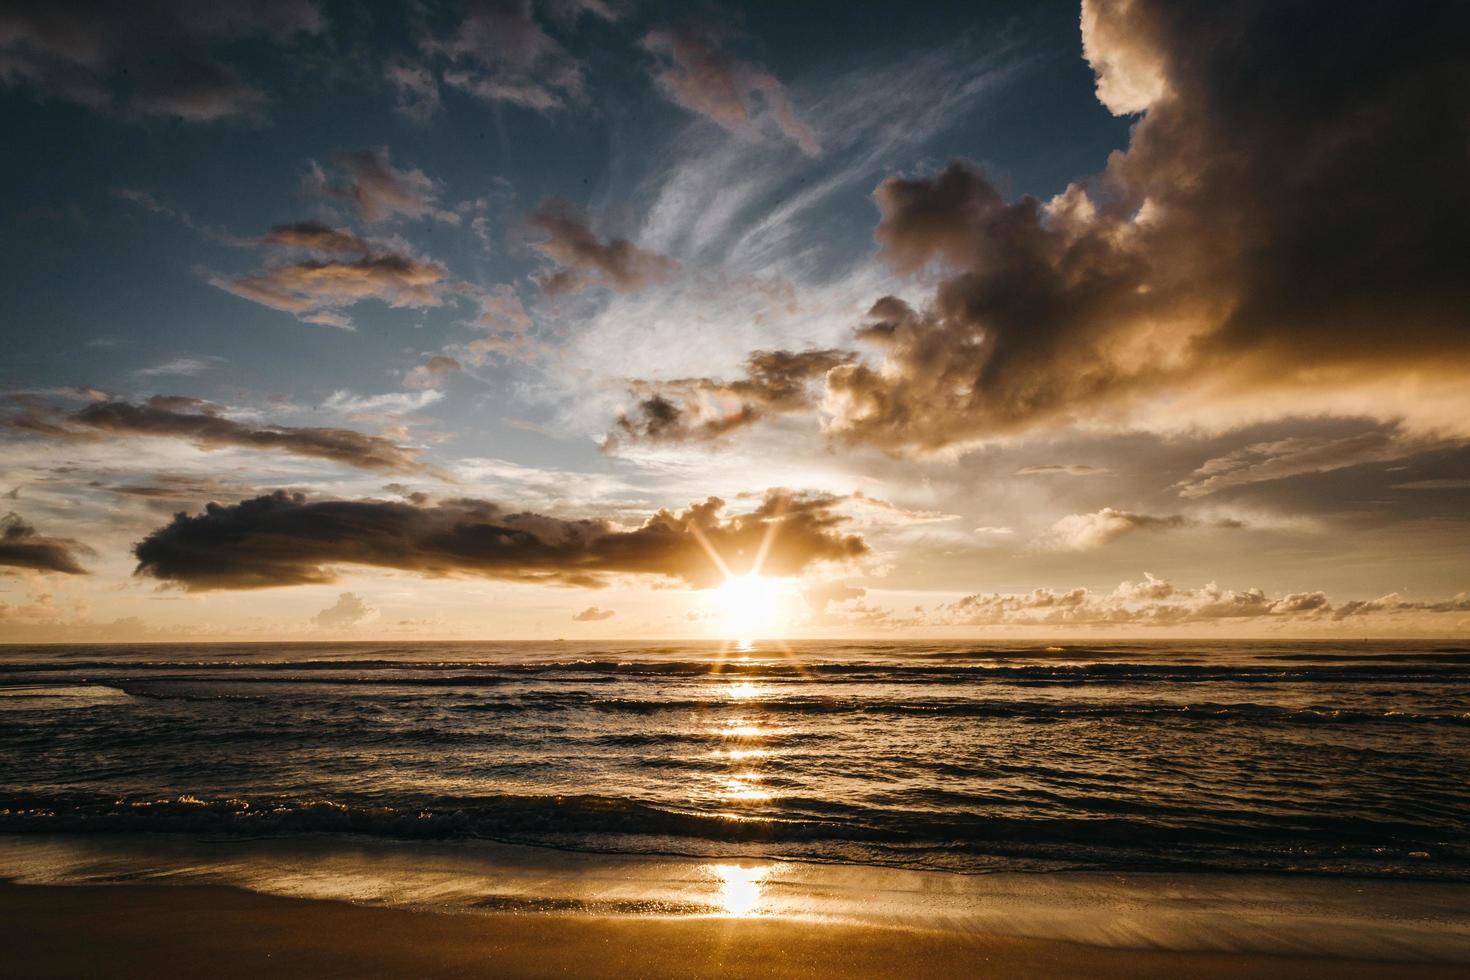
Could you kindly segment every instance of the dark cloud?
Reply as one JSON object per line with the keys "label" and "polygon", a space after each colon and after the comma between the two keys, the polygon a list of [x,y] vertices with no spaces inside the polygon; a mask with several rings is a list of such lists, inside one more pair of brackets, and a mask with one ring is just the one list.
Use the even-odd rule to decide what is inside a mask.
{"label": "dark cloud", "polygon": [[679,268],[678,263],[669,257],[640,248],[622,237],[601,241],[572,210],[566,202],[553,199],[545,202],[529,216],[529,223],[549,234],[549,238],[536,244],[536,249],[561,267],[538,278],[543,291],[550,295],[575,291],[600,284],[621,292],[632,292],[672,277]]}
{"label": "dark cloud", "polygon": [[228,446],[276,451],[330,460],[363,469],[397,471],[426,471],[414,450],[399,446],[389,440],[348,429],[245,424],[224,416],[220,408],[203,401],[175,396],[156,396],[141,404],[115,400],[94,402],[67,414],[33,408],[9,419],[11,426],[43,436],[78,439],[98,438],[103,434],[140,435],[180,438],[205,448]]}
{"label": "dark cloud", "polygon": [[1447,0],[1402,5],[1354,0],[1330,6],[1255,0],[1223,4],[1194,0],[1084,3],[1083,38],[1103,102],[1117,113],[1140,113],[1126,149],[1113,155],[1103,173],[1050,199],[1006,199],[978,168],[956,162],[934,176],[891,176],[876,189],[880,256],[894,271],[938,283],[923,304],[881,298],[856,334],[875,360],[836,367],[825,380],[829,430],[842,439],[903,452],[932,451],[1047,425],[1223,426],[1301,414],[1333,413],[1405,420],[1416,430],[1466,434],[1470,285],[1459,256],[1470,253],[1470,181],[1465,180],[1470,130],[1470,62],[1462,52],[1470,27],[1470,5]]}
{"label": "dark cloud", "polygon": [[78,560],[79,554],[93,554],[92,549],[74,540],[45,537],[14,513],[7,513],[0,521],[0,568],[21,569],[77,575],[87,573]]}
{"label": "dark cloud", "polygon": [[115,3],[108,0],[12,0],[0,6],[0,85],[24,88],[42,97],[59,99],[125,117],[170,116],[194,123],[261,115],[268,100],[266,94],[243,79],[234,67],[213,57],[214,49],[245,39],[262,38],[284,45],[301,36],[321,34],[326,24],[316,0],[219,0],[207,4],[185,0],[157,0],[144,4]]}
{"label": "dark cloud", "polygon": [[567,519],[511,510],[484,500],[450,500],[428,506],[373,500],[309,500],[282,491],[228,506],[212,503],[199,515],[180,514],[135,546],[139,573],[197,591],[327,583],[336,579],[335,565],[363,565],[440,576],[458,575],[587,587],[602,586],[611,574],[653,575],[680,579],[696,587],[715,586],[725,577],[712,553],[735,574],[745,574],[764,552],[763,573],[792,576],[814,562],[853,560],[868,551],[861,537],[841,533],[842,517],[832,512],[835,497],[801,497],[774,490],[750,513],[725,516],[723,500],[712,497],[679,513],[661,509],[637,528],[626,529],[601,519]]}
{"label": "dark cloud", "polygon": [[572,616],[572,620],[578,622],[592,622],[603,621],[611,618],[616,615],[615,611],[610,609],[606,610],[601,609],[594,604]]}
{"label": "dark cloud", "polygon": [[757,99],[765,105],[780,132],[809,156],[817,156],[822,149],[814,132],[796,113],[781,82],[759,65],[736,58],[722,50],[727,33],[712,24],[690,20],[646,34],[642,46],[658,58],[650,73],[660,89],[670,100],[691,111],[707,117],[730,131],[747,133],[754,130]]}
{"label": "dark cloud", "polygon": [[638,382],[632,393],[639,398],[634,408],[620,417],[615,431],[608,436],[607,448],[615,448],[622,439],[644,442],[672,442],[711,439],[769,416],[807,410],[813,406],[810,385],[836,367],[853,362],[855,354],[831,349],[815,349],[797,352],[780,350],[754,351],[747,360],[745,377],[730,382],[709,378],[689,378],[660,382]]}

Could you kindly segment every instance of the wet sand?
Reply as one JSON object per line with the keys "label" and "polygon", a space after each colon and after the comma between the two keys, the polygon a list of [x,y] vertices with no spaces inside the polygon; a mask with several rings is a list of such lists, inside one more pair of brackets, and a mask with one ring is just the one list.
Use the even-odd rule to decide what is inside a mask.
{"label": "wet sand", "polygon": [[45,886],[2,885],[0,891],[0,974],[19,977],[258,977],[264,975],[328,977],[394,976],[433,977],[846,977],[851,976],[1140,977],[1427,978],[1464,977],[1464,964],[1393,963],[1316,957],[1108,948],[1058,941],[767,918],[598,916],[541,914],[452,914],[284,898],[217,886],[151,885]]}

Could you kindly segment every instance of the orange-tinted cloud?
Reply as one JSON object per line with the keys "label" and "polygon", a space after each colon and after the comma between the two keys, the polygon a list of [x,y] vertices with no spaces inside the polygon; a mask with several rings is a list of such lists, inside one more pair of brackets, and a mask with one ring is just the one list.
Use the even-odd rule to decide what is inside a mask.
{"label": "orange-tinted cloud", "polygon": [[936,174],[892,176],[877,187],[879,257],[895,272],[934,285],[922,303],[882,296],[855,335],[867,358],[829,371],[822,405],[829,433],[842,440],[907,453],[939,450],[1042,427],[1216,428],[1298,414],[1361,415],[1403,423],[1414,431],[1469,437],[1470,283],[1459,256],[1470,253],[1470,184],[1463,175],[1470,136],[1470,67],[1459,40],[1470,31],[1470,7],[1450,1],[1397,6],[1355,1],[1333,6],[1329,41],[1317,8],[1259,0],[1223,4],[1158,0],[1088,0],[1083,11],[1084,40],[1103,102],[1119,113],[1140,113],[1126,149],[1112,155],[1103,173],[1048,200],[1007,199],[976,166],[957,161]]}

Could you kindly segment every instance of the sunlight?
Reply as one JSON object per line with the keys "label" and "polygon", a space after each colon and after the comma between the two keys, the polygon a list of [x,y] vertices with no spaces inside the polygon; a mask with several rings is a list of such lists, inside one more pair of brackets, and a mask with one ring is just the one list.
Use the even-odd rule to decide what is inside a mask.
{"label": "sunlight", "polygon": [[710,870],[720,882],[720,891],[717,899],[725,916],[748,917],[756,914],[762,897],[762,883],[768,873],[768,868],[751,868],[724,864],[711,866]]}
{"label": "sunlight", "polygon": [[750,650],[750,640],[778,635],[787,626],[785,605],[789,590],[782,582],[753,573],[741,576],[730,576],[714,593],[714,599],[722,614],[724,635],[738,642],[741,650]]}

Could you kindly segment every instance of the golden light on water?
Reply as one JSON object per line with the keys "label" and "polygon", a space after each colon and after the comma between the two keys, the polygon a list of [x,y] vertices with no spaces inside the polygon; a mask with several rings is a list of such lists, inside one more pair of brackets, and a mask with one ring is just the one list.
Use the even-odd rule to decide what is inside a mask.
{"label": "golden light on water", "polygon": [[759,914],[762,895],[762,884],[769,872],[768,868],[757,867],[749,868],[731,864],[710,865],[710,871],[716,878],[719,884],[718,903],[726,916],[747,917]]}

